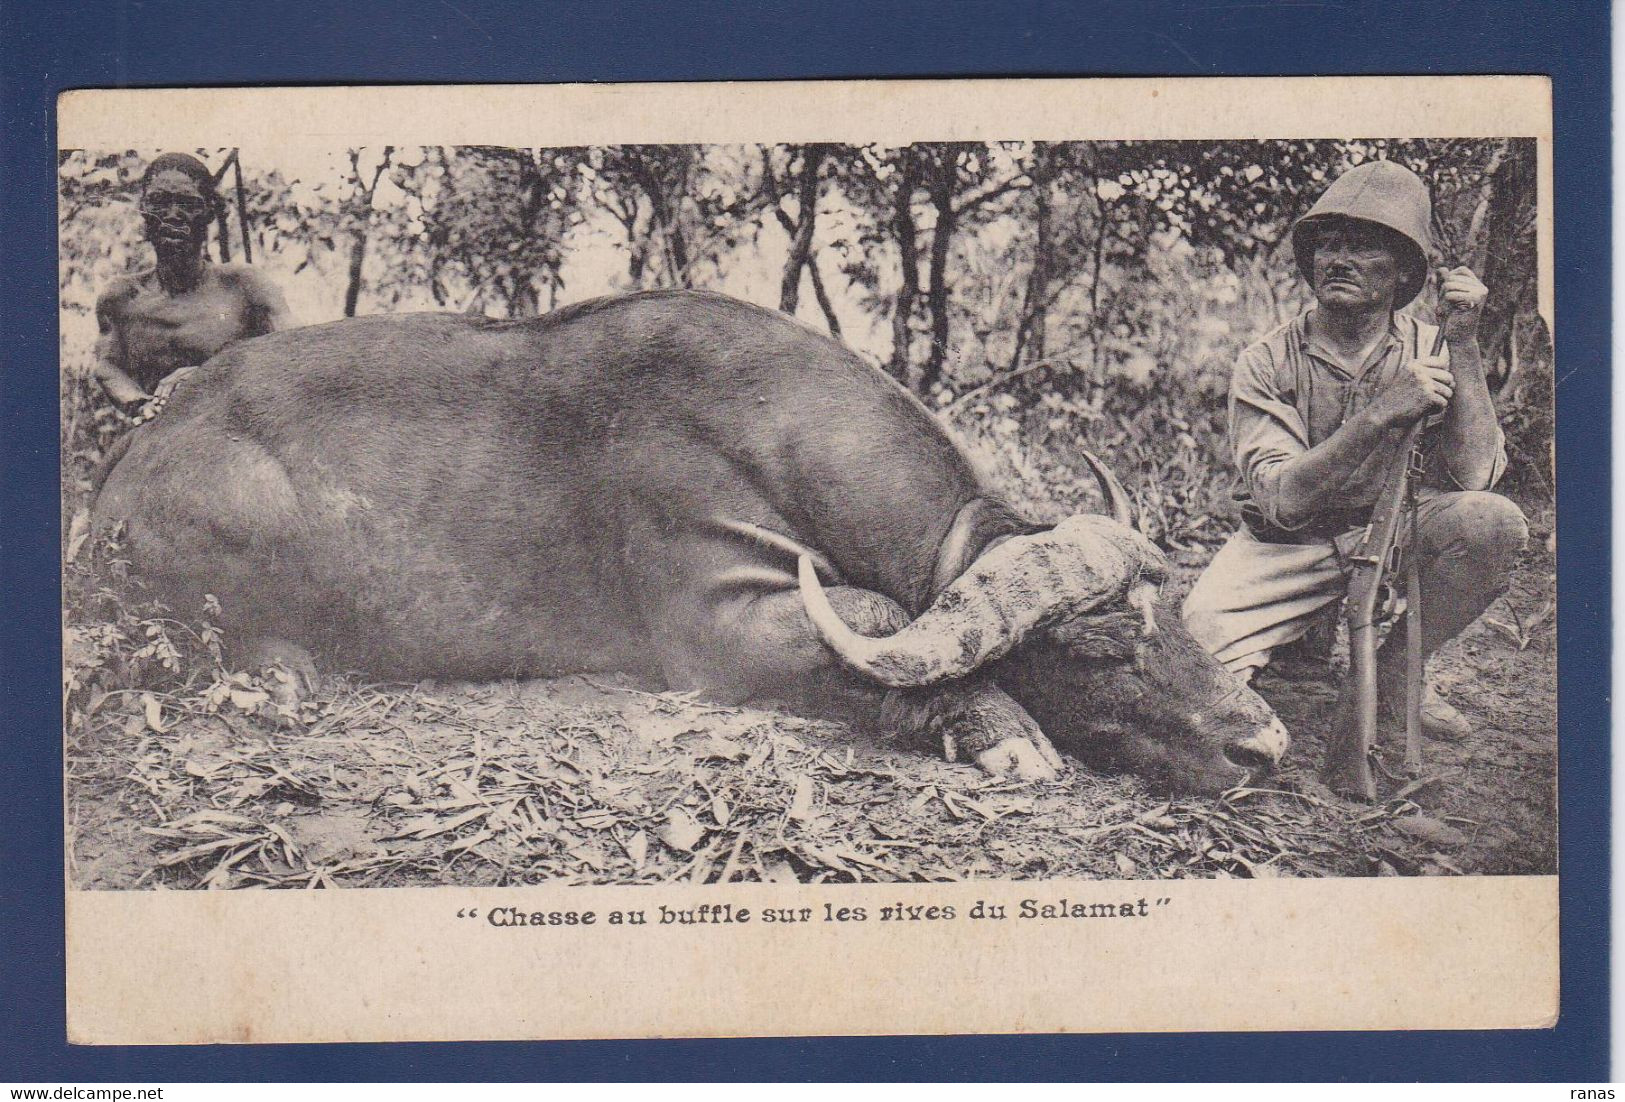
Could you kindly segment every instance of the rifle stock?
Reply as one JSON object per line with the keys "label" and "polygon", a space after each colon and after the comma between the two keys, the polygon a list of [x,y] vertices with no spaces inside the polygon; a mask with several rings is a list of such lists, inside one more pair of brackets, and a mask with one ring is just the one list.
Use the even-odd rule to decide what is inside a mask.
{"label": "rifle stock", "polygon": [[1406,511],[1412,459],[1424,423],[1420,419],[1408,432],[1386,475],[1363,538],[1350,555],[1351,571],[1345,610],[1349,630],[1350,664],[1348,694],[1352,699],[1352,722],[1348,723],[1330,753],[1327,781],[1335,791],[1368,800],[1375,799],[1376,789],[1369,762],[1369,750],[1375,741],[1378,709],[1378,692],[1376,666],[1376,629],[1384,579],[1392,568],[1394,553]]}

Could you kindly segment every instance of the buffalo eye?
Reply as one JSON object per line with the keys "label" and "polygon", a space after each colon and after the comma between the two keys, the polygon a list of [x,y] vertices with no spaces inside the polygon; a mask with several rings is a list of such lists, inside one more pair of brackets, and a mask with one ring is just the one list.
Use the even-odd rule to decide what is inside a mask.
{"label": "buffalo eye", "polygon": [[1135,640],[1104,633],[1090,633],[1065,642],[1068,652],[1076,658],[1099,661],[1135,662],[1140,656],[1141,649]]}
{"label": "buffalo eye", "polygon": [[1084,616],[1049,627],[1048,638],[1074,659],[1131,662],[1136,660],[1143,639],[1143,618],[1137,610]]}

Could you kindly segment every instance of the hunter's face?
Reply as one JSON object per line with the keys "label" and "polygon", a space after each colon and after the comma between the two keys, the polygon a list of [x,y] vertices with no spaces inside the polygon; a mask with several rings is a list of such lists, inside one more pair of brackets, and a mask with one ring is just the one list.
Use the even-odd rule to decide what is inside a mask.
{"label": "hunter's face", "polygon": [[1313,288],[1318,302],[1324,307],[1341,310],[1391,310],[1402,274],[1402,259],[1381,227],[1363,221],[1350,220],[1330,223],[1317,234],[1313,265]]}
{"label": "hunter's face", "polygon": [[191,176],[177,170],[166,170],[156,174],[147,183],[142,193],[140,209],[145,223],[146,237],[159,249],[188,248],[203,241],[212,211],[209,197]]}

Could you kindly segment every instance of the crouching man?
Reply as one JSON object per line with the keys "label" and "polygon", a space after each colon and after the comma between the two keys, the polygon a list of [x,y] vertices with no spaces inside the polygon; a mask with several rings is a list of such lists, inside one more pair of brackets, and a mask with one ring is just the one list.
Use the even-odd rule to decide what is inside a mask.
{"label": "crouching man", "polygon": [[[1321,609],[1346,595],[1349,555],[1362,536],[1385,472],[1417,419],[1430,417],[1432,443],[1421,488],[1415,544],[1400,551],[1419,558],[1425,655],[1430,655],[1473,622],[1504,589],[1528,530],[1516,505],[1491,491],[1505,466],[1504,442],[1487,387],[1476,337],[1486,286],[1465,266],[1441,274],[1446,351],[1433,358],[1436,328],[1395,312],[1411,302],[1426,282],[1432,209],[1424,181],[1402,166],[1381,160],[1356,167],[1337,179],[1292,231],[1296,260],[1316,299],[1314,306],[1241,353],[1230,386],[1229,431],[1244,525],[1217,554],[1186,599],[1184,617],[1192,634],[1229,669],[1249,680],[1277,648],[1302,637]],[[1404,729],[1405,631],[1393,630],[1378,653],[1379,733],[1388,738]],[[1423,693],[1422,728],[1432,738],[1459,739],[1471,733],[1465,718],[1430,686]],[[1338,722],[1349,723],[1349,693]]]}

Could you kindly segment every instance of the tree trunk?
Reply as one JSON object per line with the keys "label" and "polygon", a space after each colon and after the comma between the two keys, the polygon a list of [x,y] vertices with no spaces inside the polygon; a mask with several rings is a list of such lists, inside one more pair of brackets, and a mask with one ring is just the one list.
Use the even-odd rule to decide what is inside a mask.
{"label": "tree trunk", "polygon": [[[781,286],[781,310],[792,314],[799,302],[799,269],[803,263],[810,277],[816,299],[824,315],[831,335],[837,338],[841,337],[841,327],[824,285],[817,257],[811,251],[812,229],[806,229],[806,238],[802,245],[803,257],[799,263],[796,258],[797,244],[802,235],[802,224],[790,218],[780,204],[780,193],[769,149],[762,146],[763,184],[768,206],[791,240],[791,256],[787,263]],[[812,197],[802,196],[803,221],[807,221],[807,214],[815,216],[816,190],[816,170]],[[827,147],[819,146],[816,153],[821,162]]]}
{"label": "tree trunk", "polygon": [[230,263],[232,259],[228,224],[224,204],[221,202],[216,221],[218,251],[221,264]]}
{"label": "tree trunk", "polygon": [[688,251],[676,206],[687,186],[686,171],[681,179],[674,181],[668,179],[664,168],[653,163],[650,155],[639,151],[630,163],[631,173],[650,203],[652,229],[657,228],[661,236],[669,284],[678,287],[688,287],[690,278]]}
{"label": "tree trunk", "polygon": [[368,241],[368,233],[363,229],[354,232],[349,264],[348,277],[344,303],[344,317],[355,317],[362,283],[362,273]]}
{"label": "tree trunk", "polygon": [[799,208],[790,247],[781,282],[780,311],[794,315],[799,305],[799,291],[803,269],[809,265],[815,226],[819,171],[824,154],[823,146],[812,144],[802,148],[797,194]]}
{"label": "tree trunk", "polygon": [[955,222],[955,214],[952,201],[958,161],[958,151],[950,147],[939,150],[928,187],[930,198],[936,213],[936,224],[933,232],[929,265],[928,305],[931,319],[931,343],[920,385],[920,392],[926,396],[941,379],[947,356],[949,336],[949,301],[946,283],[946,268]]}
{"label": "tree trunk", "polygon": [[816,299],[825,317],[831,336],[840,339],[842,331],[831,301],[828,296],[818,265],[816,256],[808,258],[808,268]]}
{"label": "tree trunk", "polygon": [[675,210],[667,209],[665,236],[672,265],[673,285],[680,287],[689,287],[691,283],[690,261],[685,238]]}
{"label": "tree trunk", "polygon": [[370,184],[363,184],[359,164],[359,150],[350,149],[349,156],[352,174],[359,190],[355,208],[355,224],[344,306],[344,317],[354,317],[358,304],[372,215],[372,200],[381,177],[392,162],[393,146],[385,146],[373,172]]}
{"label": "tree trunk", "polygon": [[893,311],[893,349],[888,371],[900,382],[907,386],[910,372],[911,321],[920,285],[918,259],[917,232],[912,210],[913,196],[919,182],[918,155],[912,146],[900,151],[899,178],[894,196],[892,227],[900,255],[901,284]]}
{"label": "tree trunk", "polygon": [[1095,239],[1093,244],[1090,291],[1091,360],[1094,373],[1098,379],[1102,361],[1101,352],[1099,306],[1105,241],[1108,224],[1109,209],[1104,203],[1097,201],[1096,208],[1097,223]]}
{"label": "tree trunk", "polygon": [[668,286],[681,286],[679,279],[680,269],[676,260],[676,252],[672,238],[668,214],[663,197],[655,187],[646,185],[646,191],[651,203],[651,231],[659,233],[662,247],[661,254],[664,259]]}
{"label": "tree trunk", "polygon": [[[1477,273],[1490,290],[1480,327],[1480,345],[1486,367],[1494,372],[1504,358],[1516,315],[1533,290],[1532,283],[1519,278],[1520,267],[1515,256],[1520,209],[1534,204],[1535,171],[1532,143],[1515,142],[1495,166],[1488,182],[1489,193],[1485,205],[1481,270]],[[1492,385],[1505,380],[1504,370],[1500,379],[1492,379]]]}
{"label": "tree trunk", "polygon": [[524,274],[515,272],[507,289],[508,309],[508,317],[513,318],[536,317],[540,312],[540,299],[538,290],[533,280]]}
{"label": "tree trunk", "polygon": [[[541,150],[515,150],[521,191],[520,225],[528,232],[537,233],[536,223],[546,209],[549,187],[539,165]],[[534,317],[541,313],[540,293],[535,281],[536,272],[521,274],[516,272],[513,277],[513,285],[509,295],[509,317]]]}
{"label": "tree trunk", "polygon": [[641,290],[644,285],[644,278],[647,259],[647,248],[644,236],[637,233],[636,215],[627,228],[628,240],[628,258],[627,271],[630,288],[634,290]]}
{"label": "tree trunk", "polygon": [[1033,151],[1032,190],[1035,208],[1033,265],[1029,278],[1009,370],[1014,371],[1019,367],[1025,351],[1030,361],[1043,360],[1046,354],[1047,320],[1050,275],[1052,268],[1051,194],[1050,187],[1053,177],[1053,157],[1048,143],[1035,142]]}
{"label": "tree trunk", "polygon": [[665,246],[670,284],[676,287],[688,287],[690,282],[689,261],[686,241],[680,225],[678,212],[673,204],[673,197],[662,192],[657,179],[651,179],[649,193],[656,221],[660,227]]}

